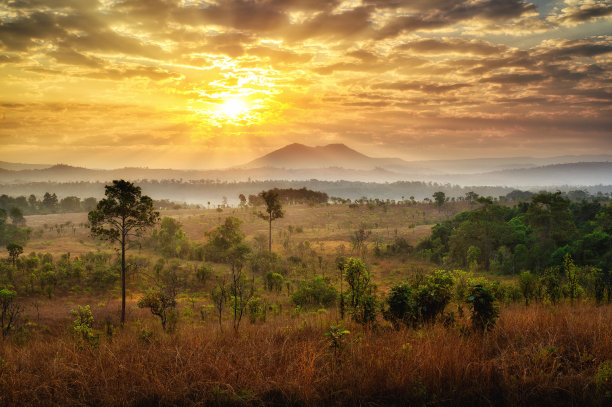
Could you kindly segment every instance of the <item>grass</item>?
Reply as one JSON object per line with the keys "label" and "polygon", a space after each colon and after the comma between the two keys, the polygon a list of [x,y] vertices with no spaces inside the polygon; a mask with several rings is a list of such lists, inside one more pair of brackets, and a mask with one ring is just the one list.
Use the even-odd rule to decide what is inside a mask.
{"label": "grass", "polygon": [[[339,355],[334,354],[324,333],[337,322],[335,313],[306,315],[298,318],[278,316],[263,324],[244,323],[237,336],[228,326],[222,333],[214,323],[182,322],[177,332],[165,335],[142,309],[131,315],[132,321],[109,338],[103,334],[98,348],[79,346],[66,330],[35,330],[26,346],[9,339],[0,342],[0,357],[4,361],[0,373],[0,405],[204,405],[224,404],[247,405],[379,405],[383,404],[458,405],[604,405],[606,398],[596,387],[594,378],[601,363],[612,358],[612,307],[581,304],[574,306],[505,306],[498,324],[492,332],[482,336],[461,328],[462,320],[452,329],[438,324],[419,330],[404,329],[397,332],[383,323],[373,329],[363,329],[348,322],[342,323],[351,333],[346,336],[346,345]],[[48,313],[46,323],[65,327],[70,319],[65,312],[66,303],[49,302],[41,313]],[[149,344],[139,339],[139,332],[143,327],[154,331]],[[102,322],[107,308],[98,308],[96,318]]]}
{"label": "grass", "polygon": [[[606,361],[612,360],[612,307],[583,302],[575,305],[505,305],[496,327],[485,335],[471,332],[467,316],[460,317],[451,328],[436,324],[419,329],[395,330],[382,319],[369,330],[339,319],[337,310],[296,312],[286,292],[257,294],[277,311],[268,310],[266,322],[251,324],[245,316],[238,334],[232,330],[227,309],[221,332],[207,296],[215,278],[193,292],[181,294],[178,307],[181,319],[175,333],[163,333],[158,320],[147,311],[135,307],[144,285],[134,275],[128,282],[128,322],[124,328],[118,328],[119,296],[117,289],[98,295],[77,294],[57,289],[52,299],[41,297],[20,298],[28,323],[0,342],[0,405],[450,405],[560,405],[607,405],[606,391],[612,393]],[[441,210],[426,204],[369,208],[364,205],[352,209],[345,205],[287,207],[285,218],[273,222],[274,250],[286,258],[293,253],[282,248],[282,239],[290,238],[293,252],[301,242],[310,242],[310,246],[322,259],[323,270],[316,267],[308,273],[323,273],[339,286],[335,257],[342,252],[351,256],[350,235],[362,225],[372,231],[368,258],[379,295],[417,270],[428,271],[435,265],[409,256],[376,259],[371,253],[375,236],[384,245],[400,235],[413,245],[430,233],[431,223],[446,219],[468,208],[466,203],[449,203]],[[36,230],[25,251],[51,252],[55,257],[68,251],[74,256],[96,249],[115,252],[113,247],[90,239],[85,214],[27,216],[28,225]],[[249,210],[228,208],[221,211],[187,209],[161,212],[180,220],[189,239],[204,243],[205,232],[219,225],[229,215],[242,219],[247,241],[252,243],[258,234],[267,234],[267,224]],[[70,334],[71,308],[91,304],[100,338],[98,347],[84,345]],[[332,349],[325,333],[338,324],[351,332],[344,337],[341,351]],[[159,254],[131,249],[127,255],[144,255],[154,260]],[[304,275],[287,276],[294,286]],[[215,273],[226,273],[227,266],[215,265]],[[58,235],[56,226],[72,222]],[[507,276],[492,277],[507,281]],[[200,308],[207,310],[201,319]]]}

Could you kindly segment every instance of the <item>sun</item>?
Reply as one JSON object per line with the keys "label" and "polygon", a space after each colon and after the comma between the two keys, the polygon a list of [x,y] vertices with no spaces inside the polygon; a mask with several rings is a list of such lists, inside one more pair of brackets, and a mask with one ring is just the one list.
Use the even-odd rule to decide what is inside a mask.
{"label": "sun", "polygon": [[226,116],[231,119],[237,118],[249,110],[249,106],[246,101],[240,98],[236,97],[226,99],[220,108],[220,112]]}

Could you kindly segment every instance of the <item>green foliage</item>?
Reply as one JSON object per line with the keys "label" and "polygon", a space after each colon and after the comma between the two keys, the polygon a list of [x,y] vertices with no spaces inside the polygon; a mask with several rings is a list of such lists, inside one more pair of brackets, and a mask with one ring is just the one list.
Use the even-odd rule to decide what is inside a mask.
{"label": "green foliage", "polygon": [[161,325],[164,331],[173,331],[177,322],[175,313],[176,302],[174,298],[167,294],[157,290],[148,290],[143,297],[140,298],[137,304],[138,308],[149,308],[152,314],[160,318]]}
{"label": "green foliage", "polygon": [[452,292],[453,280],[449,272],[439,270],[421,279],[416,279],[409,283],[393,286],[386,300],[387,308],[383,314],[386,320],[390,320],[397,328],[401,322],[408,326],[415,327],[423,323],[429,323],[435,321],[436,318],[443,313],[446,306],[450,301]]}
{"label": "green foliage", "polygon": [[272,272],[267,272],[265,278],[265,288],[271,291],[281,292],[283,288],[285,282],[284,278],[281,274]]}
{"label": "green foliage", "polygon": [[201,265],[196,268],[195,274],[198,281],[199,282],[203,284],[205,283],[212,277],[214,270],[212,266],[208,264],[204,263],[201,264]]}
{"label": "green foliage", "polygon": [[444,192],[438,191],[433,194],[434,201],[436,202],[436,205],[440,207],[441,206],[446,202],[446,196]]}
{"label": "green foliage", "polygon": [[254,297],[249,300],[247,304],[247,313],[250,323],[254,323],[259,320],[265,323],[267,312],[267,305],[265,301],[258,297]]}
{"label": "green foliage", "polygon": [[284,213],[282,207],[277,191],[273,190],[259,192],[259,197],[264,201],[265,205],[265,212],[259,212],[258,216],[265,220],[269,222],[269,251],[272,252],[272,222],[277,219],[284,217]]}
{"label": "green foliage", "polygon": [[578,272],[577,268],[574,263],[572,257],[567,253],[564,258],[564,268],[566,275],[566,282],[567,292],[571,302],[573,303],[578,296],[579,289],[578,282]]}
{"label": "green foliage", "polygon": [[79,340],[81,344],[86,343],[93,347],[99,347],[99,334],[95,333],[94,328],[93,330],[94,318],[89,305],[85,305],[84,307],[78,305],[76,309],[71,310],[71,312],[75,318],[72,324],[72,331]]}
{"label": "green foliage", "polygon": [[223,224],[207,233],[209,239],[207,244],[205,246],[205,251],[206,259],[217,262],[225,262],[229,257],[231,249],[235,247],[243,241],[244,235],[240,228],[241,220],[232,216],[226,218]]}
{"label": "green foliage", "polygon": [[17,295],[16,291],[11,290],[3,287],[0,291],[0,327],[3,338],[13,329],[22,310],[21,306],[15,303],[15,300]]}
{"label": "green foliage", "polygon": [[594,381],[596,386],[597,392],[607,399],[612,399],[612,360],[606,360],[599,365],[595,374]]}
{"label": "green foliage", "polygon": [[120,180],[114,180],[112,185],[105,186],[105,194],[106,198],[98,202],[96,209],[88,213],[88,218],[92,235],[121,245],[121,263],[122,299],[121,322],[125,323],[125,303],[126,289],[125,285],[126,277],[125,252],[130,240],[140,237],[144,230],[154,225],[159,220],[159,213],[154,211],[152,198],[141,194],[141,188],[128,181]]}
{"label": "green foliage", "polygon": [[536,276],[529,271],[523,271],[519,276],[519,286],[525,300],[525,305],[529,305],[530,300],[534,298],[535,295],[538,288],[538,280]]}
{"label": "green foliage", "polygon": [[349,299],[349,306],[354,308],[358,306],[361,300],[366,294],[370,287],[370,281],[371,277],[363,261],[358,258],[347,258],[343,265],[344,278],[348,285]]}
{"label": "green foliage", "polygon": [[303,308],[315,308],[328,307],[334,304],[338,296],[337,290],[327,281],[320,277],[315,277],[310,280],[301,282],[296,290],[291,295],[291,299],[293,303]]}
{"label": "green foliage", "polygon": [[350,334],[350,331],[345,329],[340,326],[335,326],[331,325],[329,331],[324,334],[329,338],[329,346],[333,351],[335,356],[339,356],[342,352],[345,346],[344,336]]}
{"label": "green foliage", "polygon": [[478,271],[479,267],[479,262],[482,256],[482,252],[480,248],[476,246],[470,246],[467,251],[466,257],[468,266],[469,266],[470,271]]}
{"label": "green foliage", "polygon": [[499,315],[499,309],[495,304],[496,298],[487,287],[481,284],[476,284],[470,287],[469,294],[467,301],[472,312],[471,319],[473,329],[480,331],[486,331],[493,328]]}
{"label": "green foliage", "polygon": [[414,321],[414,311],[416,307],[414,303],[413,288],[407,283],[404,283],[392,286],[390,291],[385,301],[387,305],[387,309],[383,313],[384,318],[392,322],[395,328],[398,329],[400,325],[398,324],[402,323],[408,326],[413,325]]}
{"label": "green foliage", "polygon": [[18,257],[23,253],[23,246],[20,245],[16,243],[11,243],[6,244],[6,248],[9,254],[9,258],[10,258],[13,265],[15,268]]}

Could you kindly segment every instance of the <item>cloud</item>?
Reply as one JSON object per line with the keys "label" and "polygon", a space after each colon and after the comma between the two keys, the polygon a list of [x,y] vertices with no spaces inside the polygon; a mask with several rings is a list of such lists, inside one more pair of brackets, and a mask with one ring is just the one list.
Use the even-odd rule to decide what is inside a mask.
{"label": "cloud", "polygon": [[467,54],[487,56],[495,54],[499,54],[505,51],[506,47],[502,45],[495,45],[487,41],[471,39],[471,40],[460,38],[442,38],[440,39],[428,38],[421,39],[404,43],[395,48],[399,50],[407,50],[422,54]]}
{"label": "cloud", "polygon": [[587,0],[580,1],[570,0],[566,0],[565,2],[567,6],[559,10],[557,8],[557,13],[549,17],[548,20],[554,23],[567,26],[574,26],[583,23],[603,19],[608,19],[612,17],[612,5],[609,1]]}

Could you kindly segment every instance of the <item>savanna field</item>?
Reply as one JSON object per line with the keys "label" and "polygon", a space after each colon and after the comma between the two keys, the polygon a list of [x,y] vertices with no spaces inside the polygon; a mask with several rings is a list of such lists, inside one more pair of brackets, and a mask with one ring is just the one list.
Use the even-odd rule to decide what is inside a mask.
{"label": "savanna field", "polygon": [[[612,402],[612,315],[610,274],[612,207],[605,199],[572,200],[561,194],[546,193],[530,197],[526,203],[472,197],[455,201],[436,199],[427,202],[366,200],[349,203],[292,203],[279,200],[282,216],[272,216],[265,202],[213,209],[178,206],[159,210],[159,217],[125,248],[126,294],[125,322],[121,322],[121,244],[91,235],[96,221],[84,211],[65,213],[60,209],[24,212],[23,220],[7,210],[2,226],[5,240],[29,234],[17,250],[4,252],[0,272],[0,304],[2,308],[2,338],[0,342],[0,405],[404,405],[607,406]],[[272,249],[269,253],[270,216]]]}

